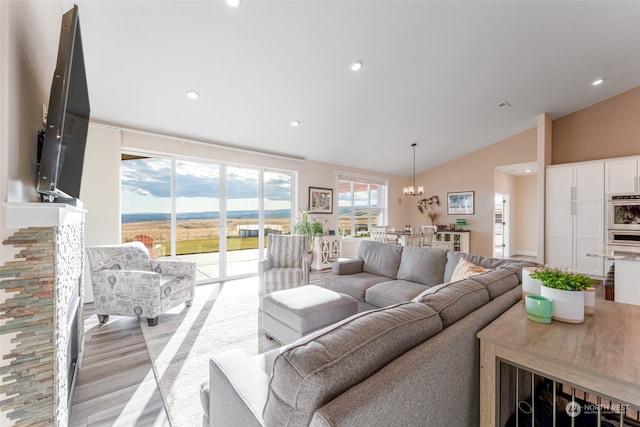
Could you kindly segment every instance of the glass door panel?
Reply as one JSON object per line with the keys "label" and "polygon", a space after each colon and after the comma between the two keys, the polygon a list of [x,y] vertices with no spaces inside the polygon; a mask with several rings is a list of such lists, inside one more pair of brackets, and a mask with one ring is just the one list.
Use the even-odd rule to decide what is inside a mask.
{"label": "glass door panel", "polygon": [[248,275],[257,273],[257,262],[259,258],[260,210],[260,171],[256,169],[228,166],[225,173],[226,180],[225,193],[226,207],[221,220],[222,234],[225,238],[225,257],[224,261],[226,272],[225,277]]}
{"label": "glass door panel", "polygon": [[[263,236],[270,234],[290,234],[291,230],[292,216],[292,174],[274,171],[264,171],[264,178],[263,205],[264,217],[264,231]],[[266,238],[264,238],[263,247],[266,247]]]}
{"label": "glass door panel", "polygon": [[176,219],[176,237],[175,254],[179,259],[192,261],[196,262],[197,275],[195,280],[202,281],[220,278],[220,165],[191,161],[177,160],[175,177],[176,187],[175,205]]}
{"label": "glass door panel", "polygon": [[162,158],[152,158],[135,155],[123,154],[120,168],[121,188],[121,242],[142,241],[148,249],[152,258],[156,258],[171,255],[171,215],[172,209],[171,186],[172,167],[170,159]]}

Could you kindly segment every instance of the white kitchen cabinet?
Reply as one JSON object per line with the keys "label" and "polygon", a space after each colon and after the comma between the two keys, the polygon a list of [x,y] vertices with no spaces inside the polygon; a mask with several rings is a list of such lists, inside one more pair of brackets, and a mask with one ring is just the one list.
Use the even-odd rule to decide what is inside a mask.
{"label": "white kitchen cabinet", "polygon": [[605,194],[616,193],[627,193],[640,192],[640,156],[633,156],[623,158],[609,159],[605,161]]}
{"label": "white kitchen cabinet", "polygon": [[605,193],[607,194],[640,192],[640,156],[627,157],[605,160]]}
{"label": "white kitchen cabinet", "polygon": [[604,161],[596,161],[546,167],[546,264],[552,267],[565,267],[581,273],[603,275],[604,264],[601,258],[588,257],[587,253],[603,249],[605,235],[604,212]]}

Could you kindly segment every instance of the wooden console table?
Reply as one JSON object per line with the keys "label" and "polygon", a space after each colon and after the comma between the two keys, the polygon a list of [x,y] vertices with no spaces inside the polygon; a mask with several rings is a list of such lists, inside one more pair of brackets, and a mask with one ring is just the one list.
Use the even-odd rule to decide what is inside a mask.
{"label": "wooden console table", "polygon": [[640,409],[640,306],[597,300],[595,314],[586,317],[582,324],[571,324],[554,321],[548,325],[531,321],[526,318],[523,300],[518,303],[478,333],[480,340],[480,426],[495,426],[499,409],[499,361],[522,367],[545,377],[554,379]]}

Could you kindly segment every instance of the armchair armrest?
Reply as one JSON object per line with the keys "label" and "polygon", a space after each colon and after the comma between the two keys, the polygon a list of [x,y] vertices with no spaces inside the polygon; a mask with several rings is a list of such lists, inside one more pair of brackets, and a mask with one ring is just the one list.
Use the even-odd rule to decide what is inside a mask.
{"label": "armchair armrest", "polygon": [[188,261],[168,260],[151,260],[151,268],[154,272],[169,275],[192,277],[195,278],[196,263]]}
{"label": "armchair armrest", "polygon": [[340,261],[333,264],[332,269],[332,274],[337,275],[347,275],[359,273],[363,272],[364,260],[360,258],[350,259],[351,260]]}
{"label": "armchair armrest", "polygon": [[270,258],[263,258],[258,261],[258,272],[259,276],[261,276],[263,272],[264,272],[272,268]]}
{"label": "armchair armrest", "polygon": [[210,380],[209,410],[210,412],[210,426],[240,425],[245,426],[263,426],[262,417],[262,412],[267,399],[269,379],[268,373],[247,354],[241,350],[232,350],[212,357],[209,362]]}

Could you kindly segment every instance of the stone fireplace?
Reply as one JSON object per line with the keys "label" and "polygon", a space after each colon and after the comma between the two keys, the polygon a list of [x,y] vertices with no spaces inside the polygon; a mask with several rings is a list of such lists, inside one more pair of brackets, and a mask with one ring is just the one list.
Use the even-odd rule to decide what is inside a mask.
{"label": "stone fireplace", "polygon": [[82,209],[62,204],[26,203],[7,203],[7,226],[20,228],[2,244],[17,248],[16,259],[0,267],[0,287],[5,293],[4,301],[0,305],[0,335],[10,335],[12,348],[3,348],[3,363],[0,367],[0,408],[16,425],[43,425],[66,426],[69,418],[77,369],[82,350],[83,332],[84,216]]}

